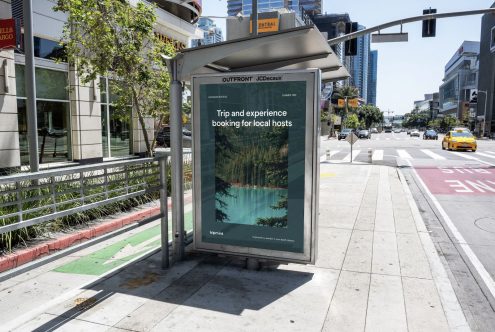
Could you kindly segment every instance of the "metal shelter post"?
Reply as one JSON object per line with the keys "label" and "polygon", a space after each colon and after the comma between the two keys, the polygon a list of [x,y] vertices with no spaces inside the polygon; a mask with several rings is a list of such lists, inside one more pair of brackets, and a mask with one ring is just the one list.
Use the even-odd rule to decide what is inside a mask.
{"label": "metal shelter post", "polygon": [[252,3],[252,18],[253,16],[252,23],[252,33],[255,37],[258,33],[258,3],[257,5],[258,0],[253,0]]}
{"label": "metal shelter post", "polygon": [[169,268],[170,264],[169,257],[168,217],[168,208],[167,185],[167,169],[168,153],[156,150],[156,156],[160,157],[159,161],[160,179],[160,201],[161,225],[161,238],[162,260],[161,265],[163,269]]}
{"label": "metal shelter post", "polygon": [[171,167],[172,175],[171,179],[172,195],[172,230],[174,238],[173,240],[174,260],[182,260],[184,257],[184,208],[183,185],[183,172],[182,139],[182,85],[179,79],[178,72],[178,66],[177,59],[173,59],[169,62],[170,66],[169,68],[172,78],[170,93],[170,127],[171,159]]}
{"label": "metal shelter post", "polygon": [[39,172],[38,140],[37,115],[35,86],[34,48],[32,10],[32,0],[23,0],[24,41],[25,59],[25,77],[26,97],[28,133],[28,144],[30,172]]}

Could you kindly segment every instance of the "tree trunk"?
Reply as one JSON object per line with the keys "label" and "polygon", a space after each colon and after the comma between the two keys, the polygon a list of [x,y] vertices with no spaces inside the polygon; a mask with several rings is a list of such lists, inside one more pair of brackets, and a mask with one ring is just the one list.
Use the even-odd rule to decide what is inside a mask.
{"label": "tree trunk", "polygon": [[133,87],[132,91],[134,102],[135,107],[136,107],[138,118],[138,120],[141,126],[141,128],[145,142],[147,151],[147,153],[146,153],[148,157],[152,156],[152,149],[150,143],[148,134],[146,128],[143,115],[142,115],[141,111],[135,90]]}

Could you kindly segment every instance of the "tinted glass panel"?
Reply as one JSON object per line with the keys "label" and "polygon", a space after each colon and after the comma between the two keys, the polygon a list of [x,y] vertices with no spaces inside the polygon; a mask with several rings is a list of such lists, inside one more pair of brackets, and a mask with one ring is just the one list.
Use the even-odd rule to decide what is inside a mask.
{"label": "tinted glass panel", "polygon": [[[68,76],[67,72],[57,71],[41,68],[35,68],[36,84],[36,97],[40,99],[68,100],[69,96],[67,87],[68,85]],[[26,97],[25,84],[25,66],[23,65],[15,64],[17,96],[20,97]]]}
{"label": "tinted glass panel", "polygon": [[[63,102],[37,101],[38,142],[39,157],[40,163],[44,163],[66,161],[71,159],[70,146],[69,107],[69,103]],[[17,99],[18,115],[19,137],[20,142],[21,164],[29,164],[29,156],[27,134],[26,102],[22,99]]]}

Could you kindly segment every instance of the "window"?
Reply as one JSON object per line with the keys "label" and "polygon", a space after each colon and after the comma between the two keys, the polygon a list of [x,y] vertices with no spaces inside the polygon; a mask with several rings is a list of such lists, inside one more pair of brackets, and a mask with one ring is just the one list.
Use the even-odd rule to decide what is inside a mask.
{"label": "window", "polygon": [[493,27],[492,27],[491,31],[490,48],[491,52],[495,52],[495,26]]}
{"label": "window", "polygon": [[102,125],[102,134],[103,156],[106,157],[124,157],[132,154],[131,123],[131,117],[132,109],[130,106],[128,111],[125,115],[119,114],[111,104],[115,100],[116,96],[111,93],[108,78],[100,78],[101,103]]}
{"label": "window", "polygon": [[[38,141],[39,163],[59,162],[66,161],[71,159],[70,141],[70,120],[69,99],[67,87],[68,83],[68,72],[58,71],[36,67],[36,97],[38,133]],[[19,139],[21,159],[22,164],[29,164],[29,155],[27,133],[27,112],[25,88],[25,69],[24,65],[16,64],[17,105],[18,115]]]}

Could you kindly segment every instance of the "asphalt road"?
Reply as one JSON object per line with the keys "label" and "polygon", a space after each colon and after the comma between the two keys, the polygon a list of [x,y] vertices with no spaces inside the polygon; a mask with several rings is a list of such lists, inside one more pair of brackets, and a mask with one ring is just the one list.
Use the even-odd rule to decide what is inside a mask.
{"label": "asphalt road", "polygon": [[[495,331],[495,153],[495,141],[478,140],[478,152],[445,151],[441,147],[442,135],[437,142],[409,136],[405,133],[374,134],[370,140],[362,139],[353,144],[353,163],[369,163],[369,148],[373,157],[372,163],[400,167],[403,171],[438,251],[445,259],[444,263],[450,271],[450,276],[456,286],[456,291],[471,326],[480,331]],[[350,163],[350,145],[348,141],[322,138],[321,145],[321,159],[333,163]]]}

